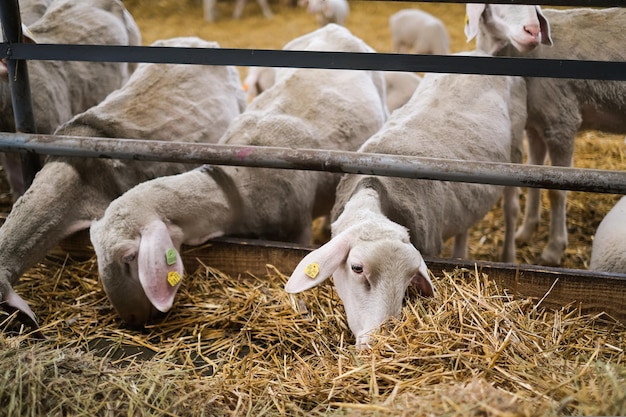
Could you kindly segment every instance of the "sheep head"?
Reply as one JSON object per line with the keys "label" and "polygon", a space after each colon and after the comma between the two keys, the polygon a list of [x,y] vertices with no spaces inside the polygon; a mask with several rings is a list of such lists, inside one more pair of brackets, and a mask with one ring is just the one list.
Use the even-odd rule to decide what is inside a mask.
{"label": "sheep head", "polygon": [[412,283],[424,296],[434,296],[434,287],[428,276],[427,268],[419,252],[409,241],[406,229],[401,239],[390,238],[386,232],[385,237],[373,238],[372,229],[380,226],[371,222],[365,222],[353,226],[340,233],[323,246],[307,255],[298,265],[286,284],[285,291],[292,293],[297,293],[320,284],[332,275],[338,295],[343,301],[346,312],[348,324],[356,339],[357,348],[368,348],[371,333],[388,319],[399,315],[406,290]]}

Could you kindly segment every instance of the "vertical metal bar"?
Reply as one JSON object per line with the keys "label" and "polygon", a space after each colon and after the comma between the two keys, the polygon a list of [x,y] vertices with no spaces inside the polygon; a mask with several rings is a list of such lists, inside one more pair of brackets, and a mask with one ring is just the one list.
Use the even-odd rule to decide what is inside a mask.
{"label": "vertical metal bar", "polygon": [[[9,82],[16,131],[23,133],[36,133],[31,94],[27,65],[27,61],[11,59],[9,47],[7,62]],[[18,0],[0,0],[0,19],[5,40],[9,45],[23,42],[23,37]],[[39,156],[33,153],[21,154],[22,175],[26,189],[32,182],[36,173],[40,168]]]}

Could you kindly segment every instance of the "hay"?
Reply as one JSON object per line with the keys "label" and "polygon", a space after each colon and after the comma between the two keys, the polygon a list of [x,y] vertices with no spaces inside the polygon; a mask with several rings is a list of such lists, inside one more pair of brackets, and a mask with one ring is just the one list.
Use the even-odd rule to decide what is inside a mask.
{"label": "hay", "polygon": [[553,312],[537,309],[531,300],[514,298],[499,289],[482,273],[458,269],[433,278],[438,292],[435,299],[427,300],[409,293],[400,319],[389,322],[375,337],[371,350],[355,351],[341,302],[330,284],[296,296],[284,293],[285,276],[269,266],[267,277],[229,277],[204,265],[186,278],[171,312],[142,329],[127,329],[116,316],[98,283],[96,262],[92,259],[85,262],[59,260],[38,266],[28,273],[18,290],[40,315],[47,341],[35,341],[11,317],[4,317],[6,329],[0,334],[1,415],[361,415],[384,416],[429,415],[477,416],[490,415],[555,415],[568,414],[623,415],[626,411],[626,329],[601,315],[583,316],[572,306]]}

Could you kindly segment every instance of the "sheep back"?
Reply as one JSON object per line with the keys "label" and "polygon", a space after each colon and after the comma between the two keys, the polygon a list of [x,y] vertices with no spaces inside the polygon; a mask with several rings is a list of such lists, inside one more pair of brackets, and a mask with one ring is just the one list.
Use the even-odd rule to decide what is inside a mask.
{"label": "sheep back", "polygon": [[616,204],[607,214],[601,222],[594,237],[589,268],[591,270],[619,273],[626,274],[626,197],[622,197]]}

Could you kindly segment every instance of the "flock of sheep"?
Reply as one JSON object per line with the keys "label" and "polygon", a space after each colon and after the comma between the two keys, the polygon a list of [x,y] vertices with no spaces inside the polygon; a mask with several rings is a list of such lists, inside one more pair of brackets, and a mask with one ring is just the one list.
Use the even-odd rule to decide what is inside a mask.
{"label": "flock of sheep", "polygon": [[[158,311],[169,311],[184,276],[180,245],[197,245],[217,236],[236,235],[309,244],[314,217],[331,216],[331,240],[302,259],[285,285],[288,292],[301,292],[319,284],[332,275],[358,347],[367,347],[370,333],[390,316],[398,315],[407,286],[413,285],[426,297],[436,293],[422,256],[437,256],[445,239],[455,238],[453,257],[467,257],[468,230],[503,199],[505,232],[502,261],[515,262],[515,241],[529,241],[538,223],[539,190],[530,190],[522,226],[514,232],[519,210],[518,191],[515,187],[306,171],[285,171],[266,168],[207,166],[50,156],[27,191],[16,178],[9,176],[17,200],[0,231],[0,298],[8,309],[16,309],[35,326],[37,317],[11,286],[65,236],[89,228],[103,288],[118,314],[128,323],[142,325]],[[529,163],[543,164],[548,155],[553,165],[571,166],[574,136],[583,127],[626,134],[626,84],[620,82],[455,74],[408,74],[373,71],[252,67],[243,84],[235,67],[181,65],[32,61],[29,66],[38,133],[76,136],[144,139],[342,150],[481,161],[522,163],[522,138],[529,140]],[[618,32],[626,18],[624,9],[554,11],[532,6],[467,4],[467,40],[477,38],[477,50],[464,53],[475,56],[500,55],[566,59],[625,60],[626,54]],[[136,24],[119,0],[24,0],[19,4],[34,42],[140,45],[142,40]],[[448,34],[438,28],[438,19],[417,10],[406,10],[390,18],[396,52],[448,54]],[[624,197],[599,226],[594,242],[591,269],[626,273],[626,202]],[[290,41],[284,50],[376,52],[337,21],[320,20],[320,28]],[[558,264],[567,243],[564,192],[550,191],[552,211],[550,240],[542,255],[543,263]],[[0,83],[1,131],[14,130],[8,86]],[[189,37],[156,41],[155,46],[219,48],[217,43]],[[427,31],[410,42],[408,27]],[[16,164],[5,154],[5,172]],[[419,24],[405,22],[412,17]]]}

